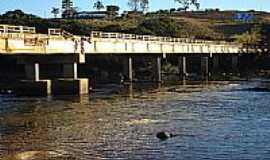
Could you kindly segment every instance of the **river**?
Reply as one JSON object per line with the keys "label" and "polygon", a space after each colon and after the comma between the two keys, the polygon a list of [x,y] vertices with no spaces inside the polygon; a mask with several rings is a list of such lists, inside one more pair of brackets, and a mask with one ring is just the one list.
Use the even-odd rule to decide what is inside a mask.
{"label": "river", "polygon": [[[264,88],[269,82],[254,81],[250,82],[239,82],[187,85],[178,85],[147,89],[135,89],[121,92],[122,88],[114,85],[115,90],[107,89],[101,89],[97,90],[89,96],[81,97],[48,97],[44,98],[20,97],[5,95],[0,95],[0,159],[8,160],[49,159],[58,160],[66,159],[71,160],[108,159],[136,159],[140,160],[155,159],[159,160],[172,159],[190,159],[194,160],[211,159],[220,159],[251,160],[268,159],[270,155],[270,92]],[[178,135],[165,141],[158,140],[155,134],[161,131],[166,131]]]}

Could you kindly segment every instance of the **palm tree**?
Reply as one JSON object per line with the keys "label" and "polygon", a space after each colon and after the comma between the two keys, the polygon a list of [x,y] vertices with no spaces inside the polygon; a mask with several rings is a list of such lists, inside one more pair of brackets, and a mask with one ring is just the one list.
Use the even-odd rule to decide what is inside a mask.
{"label": "palm tree", "polygon": [[57,18],[57,16],[59,13],[59,8],[57,8],[53,7],[51,13],[54,14],[54,17]]}
{"label": "palm tree", "polygon": [[100,10],[104,8],[104,6],[101,0],[97,0],[94,4],[93,8],[98,9],[96,10]]}

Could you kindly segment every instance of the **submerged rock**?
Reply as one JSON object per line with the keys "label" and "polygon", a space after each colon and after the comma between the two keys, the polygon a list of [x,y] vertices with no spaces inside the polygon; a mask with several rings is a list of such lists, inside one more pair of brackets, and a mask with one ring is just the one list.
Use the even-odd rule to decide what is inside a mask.
{"label": "submerged rock", "polygon": [[170,133],[166,132],[158,132],[156,135],[157,138],[161,140],[166,140],[170,138],[174,137],[174,135]]}

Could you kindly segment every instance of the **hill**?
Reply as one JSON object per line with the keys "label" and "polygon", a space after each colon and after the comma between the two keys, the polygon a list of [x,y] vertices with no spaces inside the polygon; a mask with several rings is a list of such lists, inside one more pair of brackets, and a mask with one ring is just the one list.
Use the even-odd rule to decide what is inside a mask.
{"label": "hill", "polygon": [[[124,16],[113,18],[91,19],[43,19],[34,15],[25,13],[19,10],[10,11],[0,16],[0,23],[2,24],[23,25],[36,27],[38,32],[45,33],[47,32],[47,28],[61,28],[77,35],[89,35],[91,31],[121,32],[128,33],[143,34],[161,36],[180,37],[213,40],[237,41],[241,37],[243,41],[243,36],[250,38],[250,36],[258,36],[252,38],[259,38],[255,42],[267,39],[269,40],[270,13],[252,11],[255,17],[252,21],[249,22],[235,21],[233,17],[237,11],[221,11],[215,10],[207,11],[185,12],[180,12],[158,11],[145,14],[137,13],[129,14]],[[256,31],[256,34],[252,33]],[[266,36],[260,36],[262,35],[268,35]]]}

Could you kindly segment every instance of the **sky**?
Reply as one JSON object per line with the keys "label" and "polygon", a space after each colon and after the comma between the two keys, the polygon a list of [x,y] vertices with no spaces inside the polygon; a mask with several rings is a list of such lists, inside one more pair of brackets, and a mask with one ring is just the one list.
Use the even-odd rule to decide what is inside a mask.
{"label": "sky", "polygon": [[[2,14],[9,10],[20,9],[27,13],[31,13],[43,17],[54,17],[50,12],[52,7],[61,8],[61,0],[0,0],[0,14]],[[253,9],[257,10],[270,11],[270,7],[269,0],[198,0],[201,4],[201,9],[210,8],[219,8],[222,10],[248,10]],[[162,9],[177,8],[179,5],[172,0],[150,0],[150,11],[155,10]],[[93,10],[93,0],[73,0],[75,5],[80,10]],[[102,0],[105,5],[116,4],[120,6],[122,10],[128,10],[127,1],[129,0]]]}

